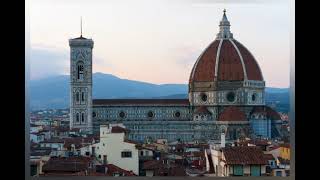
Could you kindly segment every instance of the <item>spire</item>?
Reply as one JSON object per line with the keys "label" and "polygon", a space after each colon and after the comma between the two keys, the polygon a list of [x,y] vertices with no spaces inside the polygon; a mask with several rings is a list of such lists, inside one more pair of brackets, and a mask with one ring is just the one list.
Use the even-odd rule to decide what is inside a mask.
{"label": "spire", "polygon": [[80,36],[82,39],[82,17],[81,15],[81,20],[80,24],[81,28],[80,26],[81,30],[81,34]]}
{"label": "spire", "polygon": [[223,12],[223,16],[219,26],[220,27],[220,31],[217,35],[217,38],[220,39],[226,39],[233,38],[233,34],[230,31],[230,25],[231,27],[230,23],[227,18],[226,13],[226,9],[224,9]]}

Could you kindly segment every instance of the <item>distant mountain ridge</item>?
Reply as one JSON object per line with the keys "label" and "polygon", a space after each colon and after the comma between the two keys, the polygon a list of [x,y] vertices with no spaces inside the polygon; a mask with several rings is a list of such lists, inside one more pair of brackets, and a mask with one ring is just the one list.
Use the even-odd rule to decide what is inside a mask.
{"label": "distant mountain ridge", "polygon": [[[145,82],[123,79],[110,74],[98,73],[93,73],[93,97],[96,99],[111,98],[109,99],[124,98],[165,98],[170,99],[179,98],[177,99],[188,98],[188,84],[163,84],[159,85]],[[66,108],[69,106],[70,96],[69,97],[70,90],[69,75],[62,75],[58,76],[50,77],[38,80],[32,80],[29,82],[30,102],[31,109],[35,110],[39,109],[56,108]],[[288,88],[266,88],[266,101],[280,101],[286,104],[288,100]]]}

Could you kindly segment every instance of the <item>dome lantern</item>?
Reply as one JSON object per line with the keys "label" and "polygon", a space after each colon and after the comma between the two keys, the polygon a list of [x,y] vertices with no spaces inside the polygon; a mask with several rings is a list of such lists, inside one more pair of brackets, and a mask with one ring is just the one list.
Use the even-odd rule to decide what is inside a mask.
{"label": "dome lantern", "polygon": [[233,35],[230,30],[230,25],[231,27],[230,23],[227,18],[226,14],[226,10],[224,8],[222,20],[220,22],[220,26],[219,24],[220,30],[220,31],[217,35],[217,39],[228,39],[233,38]]}

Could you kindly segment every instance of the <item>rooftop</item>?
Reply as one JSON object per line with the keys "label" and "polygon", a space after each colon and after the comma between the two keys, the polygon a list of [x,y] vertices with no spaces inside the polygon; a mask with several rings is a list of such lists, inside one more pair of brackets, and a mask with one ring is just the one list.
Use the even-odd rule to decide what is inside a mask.
{"label": "rooftop", "polygon": [[259,147],[251,146],[234,146],[236,147],[232,147],[222,148],[222,151],[225,157],[226,161],[227,164],[232,165],[245,165],[252,164],[259,165],[263,165],[267,164],[267,161],[263,152]]}

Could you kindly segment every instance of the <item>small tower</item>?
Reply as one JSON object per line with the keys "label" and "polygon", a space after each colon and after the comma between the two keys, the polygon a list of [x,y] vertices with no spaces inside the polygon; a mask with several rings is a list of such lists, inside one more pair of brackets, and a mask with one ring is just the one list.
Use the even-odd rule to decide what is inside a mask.
{"label": "small tower", "polygon": [[69,40],[69,44],[71,52],[70,55],[70,86],[71,84],[70,93],[70,128],[80,128],[83,133],[84,131],[87,135],[92,133],[92,51],[94,43],[92,39],[87,39],[82,36],[82,20],[81,22],[81,33],[80,37]]}
{"label": "small tower", "polygon": [[220,31],[217,35],[217,39],[232,39],[233,37],[233,35],[230,30],[230,25],[231,27],[230,23],[227,18],[226,14],[226,10],[224,8],[222,20],[220,22],[220,26],[219,24],[220,30]]}

